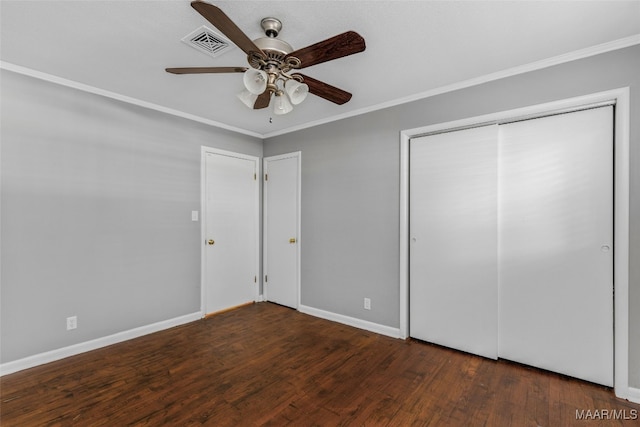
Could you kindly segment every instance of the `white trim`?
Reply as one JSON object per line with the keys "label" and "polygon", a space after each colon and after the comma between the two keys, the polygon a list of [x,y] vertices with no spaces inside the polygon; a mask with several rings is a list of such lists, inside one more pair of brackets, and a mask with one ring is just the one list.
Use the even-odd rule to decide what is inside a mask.
{"label": "white trim", "polygon": [[628,391],[627,400],[632,401],[630,402],[639,403],[640,405],[640,388],[635,388],[629,387]]}
{"label": "white trim", "polygon": [[401,338],[400,331],[399,329],[356,318],[335,313],[307,306],[300,304],[299,309],[300,312],[320,318],[343,324],[365,330],[394,338]]}
{"label": "white trim", "polygon": [[408,205],[409,177],[409,142],[411,138],[430,133],[522,117],[574,108],[580,106],[615,100],[616,106],[614,146],[615,194],[614,210],[615,214],[614,281],[615,296],[614,307],[615,314],[614,349],[615,364],[614,383],[615,394],[622,398],[629,398],[631,392],[628,383],[628,371],[629,291],[629,147],[630,100],[629,88],[625,87],[578,97],[541,104],[479,116],[402,131],[400,135],[401,162],[400,167],[400,278],[400,336],[408,337],[410,327],[408,319],[409,294],[409,279],[408,274],[409,258],[407,249],[409,224]]}
{"label": "white trim", "polygon": [[400,337],[404,339],[408,338],[409,330],[409,308],[408,304],[409,300],[409,261],[409,160],[409,147],[410,135],[401,131],[400,152],[400,241],[399,246],[400,266],[399,277],[400,285],[399,296],[400,300],[399,315],[399,325]]}
{"label": "white trim", "polygon": [[635,35],[571,52],[531,63],[488,74],[448,85],[421,92],[404,97],[330,117],[272,132],[261,135],[265,139],[293,132],[347,118],[365,114],[383,109],[400,105],[446,93],[510,77],[585,58],[640,44],[640,34]]}
{"label": "white trim", "polygon": [[[264,179],[264,174],[268,174],[268,162],[291,158],[297,158],[297,175],[298,179],[297,186],[297,192],[296,215],[297,219],[296,234],[297,243],[296,246],[296,277],[297,289],[296,308],[300,307],[301,303],[301,211],[301,151],[297,151],[289,153],[267,157],[263,158],[263,225],[267,220],[267,212],[265,208],[268,200],[268,187]],[[268,274],[268,267],[267,244],[268,236],[265,228],[263,228],[263,276],[261,276],[263,280],[263,292],[264,300],[268,302],[268,286],[264,286],[264,274]]]}
{"label": "white trim", "polygon": [[628,379],[629,375],[629,241],[630,231],[629,227],[630,217],[629,207],[630,187],[630,157],[629,153],[630,141],[630,94],[629,87],[611,91],[612,98],[616,100],[615,115],[614,146],[614,293],[614,342],[614,387],[617,397],[627,398],[629,391]]}
{"label": "white trim", "polygon": [[201,146],[200,188],[200,239],[199,243],[201,247],[200,254],[200,310],[205,316],[206,310],[205,304],[206,298],[205,292],[206,258],[205,254],[206,230],[206,214],[205,210],[206,204],[206,150],[210,147]]}
{"label": "white trim", "polygon": [[0,68],[10,71],[71,88],[138,106],[190,120],[226,130],[258,138],[262,138],[261,134],[191,114],[187,113],[135,98],[63,78],[24,67],[3,61],[0,61]]}
{"label": "white trim", "polygon": [[200,209],[201,215],[201,278],[200,282],[201,294],[201,312],[206,315],[207,313],[205,304],[206,298],[205,276],[206,256],[206,247],[205,243],[208,238],[206,235],[206,220],[207,216],[206,207],[206,154],[213,154],[238,158],[254,162],[254,169],[256,176],[254,189],[257,209],[254,220],[257,241],[255,254],[256,276],[256,280],[254,290],[254,302],[260,302],[262,298],[260,291],[260,280],[258,280],[262,275],[260,259],[260,232],[261,228],[260,207],[261,203],[260,198],[260,189],[258,176],[261,176],[261,166],[260,157],[206,146],[201,146],[201,166],[200,175],[201,179],[200,184],[201,205]]}
{"label": "white trim", "polygon": [[206,299],[205,289],[206,255],[205,249],[206,235],[206,214],[205,210],[206,204],[206,154],[209,147],[201,146],[200,191],[200,244],[201,248],[200,255],[201,260],[200,265],[200,310],[204,315],[206,311],[205,303]]}
{"label": "white trim", "polygon": [[202,312],[196,312],[189,314],[124,331],[100,338],[54,350],[34,355],[6,363],[0,364],[0,376],[6,375],[58,360],[129,340],[191,322],[198,320],[202,318]]}
{"label": "white trim", "polygon": [[297,302],[297,306],[300,307],[301,303],[301,247],[303,243],[302,234],[302,211],[301,207],[302,189],[302,178],[301,151],[296,152],[298,159],[298,192],[297,196],[298,200],[297,207],[297,215],[298,219],[297,230],[298,241],[297,250],[297,262],[298,266],[297,271],[298,293]]}
{"label": "white trim", "polygon": [[0,61],[0,68],[54,83],[115,99],[143,107],[152,109],[219,128],[263,139],[269,138],[360,115],[411,102],[449,92],[541,69],[629,47],[640,44],[640,34],[630,36],[527,64],[492,73],[397,99],[337,115],[272,132],[268,132],[264,134],[239,128],[137,99],[62,78],[3,61]]}

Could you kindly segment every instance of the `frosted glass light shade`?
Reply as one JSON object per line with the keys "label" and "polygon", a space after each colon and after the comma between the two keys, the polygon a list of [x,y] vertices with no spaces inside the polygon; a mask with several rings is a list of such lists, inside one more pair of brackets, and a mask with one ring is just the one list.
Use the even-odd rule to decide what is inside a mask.
{"label": "frosted glass light shade", "polygon": [[286,114],[293,110],[293,106],[286,95],[280,91],[280,95],[276,94],[274,101],[274,114],[279,115]]}
{"label": "frosted glass light shade", "polygon": [[247,107],[253,109],[256,101],[258,97],[258,95],[252,93],[247,90],[244,90],[236,95]]}
{"label": "frosted glass light shade", "polygon": [[308,95],[309,89],[308,85],[299,82],[293,79],[291,79],[286,81],[285,86],[285,90],[289,97],[293,105],[297,105],[304,101]]}
{"label": "frosted glass light shade", "polygon": [[261,70],[251,68],[244,72],[243,82],[247,90],[253,94],[259,95],[265,91],[267,86],[267,82],[268,78],[267,73]]}

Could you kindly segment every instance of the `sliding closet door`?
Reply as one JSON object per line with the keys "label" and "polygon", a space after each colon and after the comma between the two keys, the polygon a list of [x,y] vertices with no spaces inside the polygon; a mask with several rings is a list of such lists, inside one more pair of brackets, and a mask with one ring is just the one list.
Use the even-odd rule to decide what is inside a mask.
{"label": "sliding closet door", "polygon": [[499,274],[500,282],[499,353],[501,357],[606,385],[613,385],[613,146],[613,107],[603,107],[584,111],[519,122],[500,126],[499,163]]}
{"label": "sliding closet door", "polygon": [[497,126],[489,126],[411,139],[410,145],[410,335],[416,338],[492,358],[497,357],[497,178]]}

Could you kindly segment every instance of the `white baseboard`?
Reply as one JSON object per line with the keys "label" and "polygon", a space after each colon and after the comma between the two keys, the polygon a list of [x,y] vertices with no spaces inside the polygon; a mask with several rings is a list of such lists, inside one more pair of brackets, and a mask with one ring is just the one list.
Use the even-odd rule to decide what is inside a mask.
{"label": "white baseboard", "polygon": [[640,388],[638,388],[628,387],[628,394],[626,397],[629,401],[640,404]]}
{"label": "white baseboard", "polygon": [[104,337],[58,349],[12,361],[6,363],[0,364],[0,376],[2,376],[65,358],[135,338],[194,321],[202,318],[202,312],[197,312],[128,330]]}
{"label": "white baseboard", "polygon": [[356,318],[335,313],[307,306],[301,304],[298,308],[300,312],[328,320],[344,324],[394,338],[401,338],[401,336],[399,328],[395,328]]}

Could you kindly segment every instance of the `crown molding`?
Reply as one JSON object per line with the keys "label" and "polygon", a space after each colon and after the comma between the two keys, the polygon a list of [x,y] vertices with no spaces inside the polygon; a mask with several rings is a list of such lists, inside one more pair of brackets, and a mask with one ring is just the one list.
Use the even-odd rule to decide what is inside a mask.
{"label": "crown molding", "polygon": [[214,127],[262,139],[266,139],[356,116],[412,102],[450,92],[506,78],[605,53],[629,47],[640,44],[640,33],[631,36],[600,44],[542,60],[496,72],[400,98],[338,115],[263,134],[212,120],[131,97],[59,77],[0,60],[0,69],[3,69],[83,91],[117,100],[205,124]]}
{"label": "crown molding", "polygon": [[177,110],[169,108],[153,103],[99,88],[63,78],[53,75],[21,66],[3,61],[0,61],[0,68],[20,74],[90,93],[149,109],[172,115],[226,130],[258,138],[264,138],[259,133],[236,127]]}
{"label": "crown molding", "polygon": [[640,44],[640,33],[632,36],[593,46],[542,60],[496,72],[418,93],[405,97],[367,107],[361,109],[292,127],[264,134],[263,138],[265,139],[293,132],[347,118],[356,116],[420,100],[442,94],[514,76],[597,55],[629,47]]}

